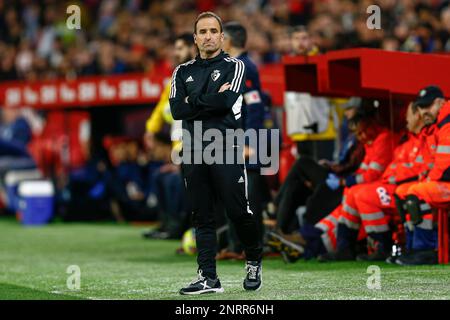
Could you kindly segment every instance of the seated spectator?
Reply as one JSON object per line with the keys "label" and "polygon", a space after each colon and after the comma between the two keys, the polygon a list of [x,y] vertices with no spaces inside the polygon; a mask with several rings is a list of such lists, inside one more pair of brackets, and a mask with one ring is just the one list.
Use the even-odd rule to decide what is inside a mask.
{"label": "seated spectator", "polygon": [[172,151],[172,142],[169,136],[162,133],[156,133],[154,136],[154,143],[151,160],[161,162],[164,164],[150,176],[150,183],[153,187],[157,200],[161,226],[156,230],[145,233],[144,236],[148,238],[169,239],[180,239],[183,233],[187,228],[188,209],[183,189],[183,181],[179,166],[172,163],[171,159]]}
{"label": "seated spectator", "polygon": [[[339,176],[344,177],[357,169],[364,156],[364,149],[362,144],[357,141],[355,136],[351,131],[342,146],[339,155],[339,160],[336,164],[326,160],[316,162],[310,158],[304,157],[298,159],[294,164],[279,191],[275,199],[277,226],[276,231],[282,235],[291,239],[301,241],[298,237],[298,232],[293,232],[298,230],[300,226],[296,214],[298,207],[303,213],[303,224],[308,224],[313,225],[328,214],[339,205],[342,197],[342,187],[335,190],[330,189],[326,182],[329,173],[333,173]],[[344,114],[345,118],[350,119],[353,117],[361,105],[361,99],[357,98],[352,98],[344,106],[345,110]],[[349,129],[354,129],[356,121],[352,121]]]}
{"label": "seated spectator", "polygon": [[398,210],[406,224],[408,254],[398,257],[395,262],[401,265],[411,265],[438,264],[436,249],[438,244],[437,237],[437,227],[433,221],[433,208],[445,207],[449,205],[450,183],[450,156],[450,121],[450,103],[445,103],[444,96],[439,87],[429,86],[420,91],[415,102],[424,121],[427,126],[424,131],[425,146],[424,157],[425,170],[421,173],[419,181],[405,186],[401,186],[395,190]]}
{"label": "seated spectator", "polygon": [[2,109],[2,122],[0,128],[0,139],[7,141],[20,147],[25,148],[30,141],[32,137],[32,132],[29,124],[26,119],[22,116],[21,109],[16,107],[6,107]]}
{"label": "seated spectator", "polygon": [[118,207],[113,208],[116,210],[115,214],[124,220],[131,221],[156,220],[156,211],[148,206],[146,194],[147,184],[145,183],[144,166],[138,162],[139,152],[140,152],[138,142],[125,138],[111,148],[110,158],[112,165],[111,175],[105,176],[106,180],[107,188],[110,192],[113,199],[117,201]]}
{"label": "seated spectator", "polygon": [[23,169],[36,168],[35,162],[26,148],[32,137],[32,131],[30,125],[23,115],[20,108],[6,107],[2,109],[2,117],[0,127],[0,176],[3,176],[7,171],[15,169]]}
{"label": "seated spectator", "polygon": [[60,210],[60,215],[64,221],[79,221],[102,220],[112,220],[111,197],[107,189],[107,180],[109,180],[110,173],[105,162],[98,157],[89,155],[88,159],[84,165],[69,172],[67,183],[63,187],[60,193],[58,206]]}

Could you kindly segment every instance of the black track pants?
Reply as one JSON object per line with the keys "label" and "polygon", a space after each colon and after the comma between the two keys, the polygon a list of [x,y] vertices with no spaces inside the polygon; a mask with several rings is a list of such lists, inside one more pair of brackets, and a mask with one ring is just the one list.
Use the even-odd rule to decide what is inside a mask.
{"label": "black track pants", "polygon": [[215,257],[217,250],[216,227],[214,216],[214,201],[220,201],[223,205],[229,219],[233,224],[246,253],[247,260],[256,261],[261,260],[262,248],[259,239],[257,223],[255,218],[249,207],[247,192],[247,177],[245,168],[243,164],[182,164],[183,172],[187,193],[192,206],[194,225],[196,229],[196,238],[198,255],[197,262],[204,275],[212,277],[216,276],[216,264]]}

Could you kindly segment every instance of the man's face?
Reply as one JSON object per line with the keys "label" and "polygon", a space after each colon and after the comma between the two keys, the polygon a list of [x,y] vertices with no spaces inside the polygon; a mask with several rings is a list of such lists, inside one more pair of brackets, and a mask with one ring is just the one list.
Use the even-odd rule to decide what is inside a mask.
{"label": "man's face", "polygon": [[440,98],[436,98],[431,105],[425,108],[419,108],[419,112],[423,120],[425,125],[430,125],[436,122],[437,117],[440,110],[444,102],[444,100]]}
{"label": "man's face", "polygon": [[294,54],[301,55],[307,54],[311,49],[312,45],[312,42],[310,37],[307,32],[300,31],[302,32],[294,32],[291,37],[291,43]]}
{"label": "man's face", "polygon": [[220,31],[220,27],[219,22],[215,18],[211,17],[206,17],[198,21],[196,29],[196,33],[194,35],[194,40],[200,52],[207,55],[210,55],[221,49],[224,41],[224,34]]}
{"label": "man's face", "polygon": [[355,129],[355,133],[357,140],[361,142],[361,143],[365,143],[367,140],[367,135],[364,130],[364,127],[360,125],[357,125]]}
{"label": "man's face", "polygon": [[17,108],[3,108],[3,117],[2,117],[4,122],[9,124],[10,123],[14,122],[20,115],[20,110]]}
{"label": "man's face", "polygon": [[229,53],[229,49],[230,50],[232,46],[231,45],[231,41],[230,36],[225,33],[224,36],[223,49],[224,51]]}
{"label": "man's face", "polygon": [[174,51],[175,59],[177,64],[185,63],[191,59],[191,48],[182,40],[180,39],[175,41]]}
{"label": "man's face", "polygon": [[421,117],[419,112],[418,111],[414,112],[414,110],[412,106],[412,103],[410,103],[407,110],[406,115],[406,126],[408,131],[411,132],[416,132],[416,131],[420,126],[421,128]]}
{"label": "man's face", "polygon": [[349,107],[344,110],[344,116],[347,118],[345,119],[350,119],[356,114],[357,108],[353,107]]}

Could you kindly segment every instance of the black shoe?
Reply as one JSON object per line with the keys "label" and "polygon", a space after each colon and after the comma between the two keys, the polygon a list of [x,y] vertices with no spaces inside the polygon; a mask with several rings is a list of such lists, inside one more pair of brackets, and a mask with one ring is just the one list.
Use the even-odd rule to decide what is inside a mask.
{"label": "black shoe", "polygon": [[158,230],[146,233],[143,234],[143,237],[149,239],[168,240],[175,240],[179,239],[179,237],[167,231],[156,231]]}
{"label": "black shoe", "polygon": [[386,261],[387,258],[391,256],[382,253],[378,251],[376,251],[370,254],[361,254],[356,257],[356,260],[359,261],[369,261],[367,262],[374,261]]}
{"label": "black shoe", "polygon": [[319,255],[317,260],[320,262],[344,261],[353,261],[355,260],[355,256],[351,251],[347,249],[347,250],[338,251],[334,252],[329,252],[325,254]]}
{"label": "black shoe", "polygon": [[388,257],[385,261],[387,263],[392,264],[396,264],[397,259],[401,256],[394,256],[392,255]]}
{"label": "black shoe", "polygon": [[436,251],[432,250],[429,250],[425,251],[419,251],[412,253],[408,255],[400,256],[396,261],[397,264],[404,266],[428,265],[433,265],[438,264],[438,256]]}
{"label": "black shoe", "polygon": [[243,286],[245,290],[251,290],[256,291],[262,288],[262,266],[261,262],[255,261],[247,261],[245,268],[247,272],[246,278],[244,279]]}
{"label": "black shoe", "polygon": [[220,281],[217,277],[214,279],[208,277],[202,276],[202,270],[198,270],[198,278],[193,280],[189,285],[179,290],[180,295],[195,295],[209,293],[223,293],[224,289],[221,286]]}
{"label": "black shoe", "polygon": [[152,239],[157,238],[157,237],[160,233],[165,231],[166,230],[162,227],[157,228],[142,232],[142,236],[147,239]]}

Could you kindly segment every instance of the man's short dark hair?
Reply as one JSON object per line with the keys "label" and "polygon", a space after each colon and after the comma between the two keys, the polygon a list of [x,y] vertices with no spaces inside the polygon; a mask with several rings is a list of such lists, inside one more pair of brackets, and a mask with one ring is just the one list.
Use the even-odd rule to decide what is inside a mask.
{"label": "man's short dark hair", "polygon": [[310,34],[309,33],[307,27],[303,25],[297,25],[299,26],[295,26],[291,28],[290,27],[289,33],[291,37],[294,33],[303,32]]}
{"label": "man's short dark hair", "polygon": [[230,22],[229,22],[224,25],[224,32],[230,37],[231,43],[232,46],[238,48],[245,48],[246,43],[247,39],[247,32],[245,28],[239,23],[234,21]]}
{"label": "man's short dark hair", "polygon": [[214,18],[218,21],[220,28],[220,32],[223,32],[223,26],[221,18],[216,14],[215,13],[210,11],[206,11],[199,14],[195,22],[194,29],[194,33],[196,33],[196,28],[199,21],[204,18],[210,18],[208,17]]}
{"label": "man's short dark hair", "polygon": [[175,38],[175,41],[181,40],[182,41],[188,46],[193,46],[195,44],[194,41],[193,37],[191,33],[185,33],[181,34]]}

